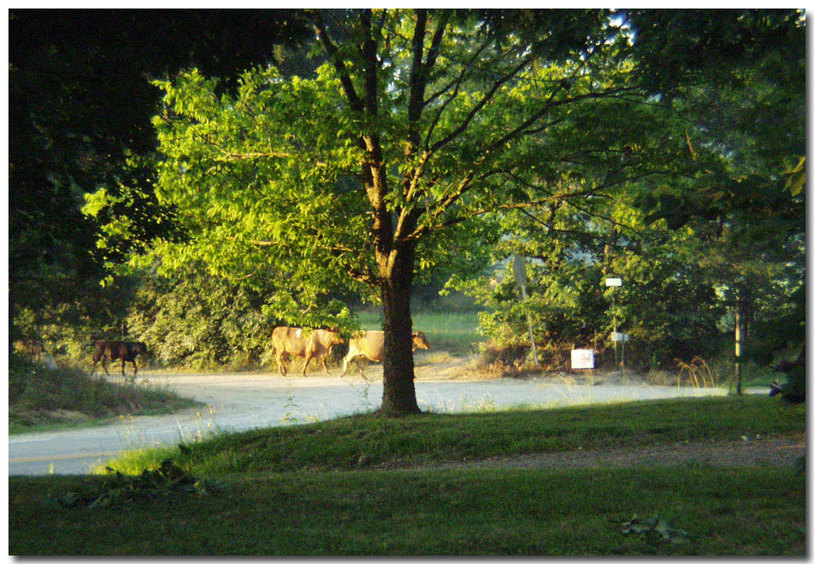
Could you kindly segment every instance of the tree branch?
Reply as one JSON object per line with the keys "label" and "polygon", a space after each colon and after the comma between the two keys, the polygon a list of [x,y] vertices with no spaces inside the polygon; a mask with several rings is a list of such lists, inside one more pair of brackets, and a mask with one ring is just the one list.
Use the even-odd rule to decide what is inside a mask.
{"label": "tree branch", "polygon": [[312,10],[307,13],[312,22],[318,39],[333,65],[338,75],[343,89],[353,110],[361,112],[364,108],[364,102],[357,94],[349,73],[338,53],[338,49],[328,34],[323,18],[319,10]]}
{"label": "tree branch", "polygon": [[531,59],[527,58],[508,73],[497,80],[479,102],[472,108],[459,126],[445,137],[432,145],[429,149],[428,153],[433,154],[465,132],[471,122],[486,104],[490,102],[499,89],[512,78],[522,71],[530,63]]}

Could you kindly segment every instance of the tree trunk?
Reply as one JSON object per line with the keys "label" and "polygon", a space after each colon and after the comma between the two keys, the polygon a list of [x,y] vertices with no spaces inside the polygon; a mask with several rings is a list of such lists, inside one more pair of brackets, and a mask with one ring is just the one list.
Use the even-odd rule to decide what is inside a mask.
{"label": "tree trunk", "polygon": [[414,369],[412,345],[412,323],[410,309],[415,252],[413,243],[408,245],[395,255],[393,263],[382,280],[381,286],[384,323],[383,391],[381,413],[391,416],[411,414],[420,412],[417,404],[414,380]]}

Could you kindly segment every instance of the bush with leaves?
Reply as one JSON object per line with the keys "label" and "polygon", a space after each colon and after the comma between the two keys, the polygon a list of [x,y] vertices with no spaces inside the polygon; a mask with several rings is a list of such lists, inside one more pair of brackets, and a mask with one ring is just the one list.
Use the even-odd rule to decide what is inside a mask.
{"label": "bush with leaves", "polygon": [[244,366],[260,362],[272,350],[271,335],[276,320],[266,314],[264,306],[273,292],[270,287],[263,291],[208,275],[203,269],[190,268],[176,276],[147,278],[139,292],[127,320],[132,335],[145,342],[157,361],[169,365],[182,365],[192,368],[204,368],[219,365]]}

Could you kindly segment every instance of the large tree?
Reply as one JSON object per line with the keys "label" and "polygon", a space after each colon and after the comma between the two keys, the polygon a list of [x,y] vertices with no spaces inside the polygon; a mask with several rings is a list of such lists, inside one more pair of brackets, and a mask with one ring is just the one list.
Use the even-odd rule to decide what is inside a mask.
{"label": "large tree", "polygon": [[[805,198],[806,82],[805,21],[802,12],[793,10],[723,11],[711,22],[695,11],[648,11],[633,14],[642,50],[649,53],[650,68],[660,65],[663,71],[651,74],[651,81],[669,93],[688,143],[692,145],[695,165],[688,176],[669,185],[654,186],[640,197],[640,206],[647,211],[652,222],[663,218],[672,229],[688,224],[700,234],[703,251],[697,258],[733,312],[737,364],[747,359],[765,364],[795,354],[796,374],[805,373]],[[684,28],[688,32],[674,38],[674,49],[664,49],[665,30]],[[804,378],[794,383],[798,388],[804,385]]]}
{"label": "large tree", "polygon": [[[308,11],[319,46],[330,60],[312,78],[284,78],[271,68],[247,70],[233,95],[222,93],[217,81],[194,70],[159,84],[166,92],[163,113],[155,119],[163,158],[157,192],[161,200],[177,206],[192,239],[185,245],[165,243],[155,247],[165,269],[201,259],[217,274],[249,279],[259,272],[285,280],[287,290],[276,297],[277,314],[294,322],[324,323],[348,316],[340,306],[319,310],[320,298],[332,290],[349,286],[370,291],[382,301],[385,337],[383,413],[398,414],[417,412],[411,340],[410,296],[416,271],[473,251],[466,243],[487,226],[472,221],[500,208],[530,206],[564,197],[557,190],[565,178],[580,197],[590,197],[620,182],[620,171],[635,169],[634,131],[617,118],[641,106],[624,53],[630,37],[621,32],[622,21],[603,11],[491,11],[483,12],[359,10],[347,13]],[[582,143],[560,143],[570,133]]]}

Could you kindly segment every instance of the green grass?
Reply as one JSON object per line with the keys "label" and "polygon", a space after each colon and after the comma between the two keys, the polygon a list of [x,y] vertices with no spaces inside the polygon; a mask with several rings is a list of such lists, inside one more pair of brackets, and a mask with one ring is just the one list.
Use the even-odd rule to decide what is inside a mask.
{"label": "green grass", "polygon": [[[469,354],[476,351],[477,344],[485,338],[477,332],[478,322],[478,313],[473,311],[428,312],[420,311],[412,314],[413,330],[424,332],[430,342],[431,350],[442,350],[457,356]],[[364,310],[357,312],[362,328],[366,330],[382,330],[382,325],[381,313],[377,311]]]}
{"label": "green grass", "polygon": [[[805,478],[790,471],[771,468],[709,469],[687,467],[678,469],[641,469],[545,471],[536,470],[410,471],[327,473],[240,474],[227,479],[223,493],[98,508],[60,508],[46,502],[49,494],[60,495],[70,488],[95,486],[102,478],[15,478],[10,481],[9,550],[12,555],[516,555],[805,555]],[[688,541],[676,544],[621,533],[621,524],[636,514],[644,518],[658,514],[689,533]]]}

